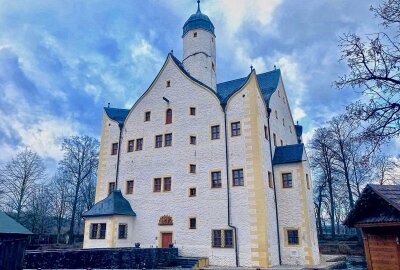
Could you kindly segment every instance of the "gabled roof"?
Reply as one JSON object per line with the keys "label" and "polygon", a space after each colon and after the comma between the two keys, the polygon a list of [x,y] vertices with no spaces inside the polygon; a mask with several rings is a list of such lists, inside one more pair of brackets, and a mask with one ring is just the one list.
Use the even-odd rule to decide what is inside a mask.
{"label": "gabled roof", "polygon": [[136,216],[136,213],[132,209],[130,204],[123,196],[120,190],[114,190],[109,196],[95,204],[91,209],[87,211],[82,214],[83,217],[89,217],[104,216],[117,215]]}
{"label": "gabled roof", "polygon": [[303,161],[304,144],[300,143],[302,144],[296,144],[283,146],[279,146],[275,148],[275,151],[273,159],[273,165],[285,164],[290,163],[295,163]]}
{"label": "gabled roof", "polygon": [[[281,73],[279,68],[275,70],[256,75],[256,77],[265,101],[268,105],[271,96],[276,90],[278,86]],[[217,93],[220,99],[222,105],[224,106],[230,97],[241,88],[247,81],[250,75],[249,76],[238,79],[217,84]]]}
{"label": "gabled roof", "polygon": [[0,234],[33,234],[29,230],[9,216],[3,212],[0,212]]}
{"label": "gabled roof", "polygon": [[[171,53],[167,54],[171,57],[177,67],[191,80],[206,88],[217,96],[220,101],[222,107],[225,107],[227,102],[232,95],[242,88],[250,77],[251,73],[246,77],[241,78],[217,84],[217,91],[208,86],[190,75],[185,69],[182,63]],[[281,75],[280,69],[275,70],[256,75],[256,77],[266,104],[269,104],[269,101],[272,95],[276,90],[278,86]],[[109,117],[113,120],[117,121],[119,125],[123,125],[126,118],[130,110],[126,109],[122,109],[105,107],[104,109]]]}
{"label": "gabled roof", "polygon": [[122,109],[116,108],[104,107],[104,109],[109,118],[117,122],[122,126],[130,110],[128,109]]}
{"label": "gabled roof", "polygon": [[368,184],[364,189],[361,195],[357,201],[354,208],[348,214],[344,223],[346,225],[352,227],[356,225],[376,223],[389,223],[400,222],[400,185],[378,185]]}

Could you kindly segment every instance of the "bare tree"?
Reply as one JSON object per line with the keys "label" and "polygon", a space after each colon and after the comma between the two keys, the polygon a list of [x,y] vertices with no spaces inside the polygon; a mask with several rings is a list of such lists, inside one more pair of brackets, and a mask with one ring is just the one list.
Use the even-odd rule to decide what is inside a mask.
{"label": "bare tree", "polygon": [[97,139],[87,136],[72,136],[72,137],[65,139],[62,145],[62,149],[64,152],[64,157],[60,164],[64,171],[70,176],[69,181],[72,186],[73,192],[71,203],[71,219],[69,231],[69,244],[73,243],[74,239],[74,231],[77,208],[80,193],[85,182],[90,180],[98,164],[98,155],[99,143]]}
{"label": "bare tree", "polygon": [[400,97],[399,93],[400,89],[400,46],[399,42],[400,26],[399,14],[400,6],[400,0],[387,0],[377,7],[371,9],[375,16],[382,20],[382,25],[386,28],[387,32],[379,32],[362,37],[356,34],[352,33],[342,36],[339,45],[342,51],[342,55],[341,60],[346,62],[349,68],[349,72],[341,77],[336,82],[336,87],[343,88],[349,86],[361,89],[364,95],[363,99],[348,106],[348,113],[355,119],[363,120],[366,124],[363,136],[374,146],[373,150],[380,144],[386,142],[392,138],[400,135]]}
{"label": "bare tree", "polygon": [[375,157],[374,162],[373,161],[375,170],[374,179],[377,183],[381,185],[388,184],[394,184],[398,182],[399,181],[400,173],[400,161],[394,157],[389,156],[381,154]]}
{"label": "bare tree", "polygon": [[0,176],[5,197],[10,208],[16,211],[16,220],[19,221],[21,216],[22,210],[24,209],[34,193],[37,185],[40,180],[44,179],[45,175],[45,167],[42,160],[37,153],[26,148],[26,149],[20,152],[13,158],[3,166],[0,169]]}
{"label": "bare tree", "polygon": [[71,177],[65,172],[59,168],[57,172],[52,179],[51,183],[52,197],[52,203],[53,211],[55,216],[56,230],[57,238],[56,240],[58,245],[60,241],[61,231],[65,223],[68,210],[68,201],[71,196],[71,189],[70,191],[71,186],[68,180]]}
{"label": "bare tree", "polygon": [[326,183],[329,199],[329,205],[330,209],[329,213],[331,226],[331,235],[334,240],[335,238],[335,211],[334,188],[333,189],[334,181],[334,155],[331,150],[332,148],[331,142],[329,139],[331,135],[329,134],[330,132],[325,128],[320,128],[316,130],[316,131],[311,141],[310,146],[312,152],[311,155],[311,161],[313,168],[317,168],[320,172],[326,179]]}

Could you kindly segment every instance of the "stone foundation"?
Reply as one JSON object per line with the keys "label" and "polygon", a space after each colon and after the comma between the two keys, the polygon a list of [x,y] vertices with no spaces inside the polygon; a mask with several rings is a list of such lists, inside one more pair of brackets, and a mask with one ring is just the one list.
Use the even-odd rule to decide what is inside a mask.
{"label": "stone foundation", "polygon": [[178,248],[113,248],[111,249],[87,249],[65,250],[39,251],[27,251],[24,262],[24,268],[31,269],[35,269],[39,268],[46,269],[78,269],[97,268],[120,269],[137,269],[148,268],[146,269],[158,268],[168,266],[173,262],[178,255]]}

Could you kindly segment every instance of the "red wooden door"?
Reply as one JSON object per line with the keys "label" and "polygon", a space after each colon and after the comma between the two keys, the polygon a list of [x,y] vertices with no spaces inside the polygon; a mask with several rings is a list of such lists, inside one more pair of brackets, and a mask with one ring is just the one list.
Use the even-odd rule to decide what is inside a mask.
{"label": "red wooden door", "polygon": [[172,233],[162,233],[162,248],[168,248],[170,243],[172,243]]}

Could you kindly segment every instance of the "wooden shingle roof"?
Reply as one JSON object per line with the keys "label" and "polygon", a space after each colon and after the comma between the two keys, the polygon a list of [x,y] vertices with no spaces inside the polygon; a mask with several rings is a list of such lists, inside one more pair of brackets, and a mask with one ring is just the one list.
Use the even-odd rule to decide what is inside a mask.
{"label": "wooden shingle roof", "polygon": [[376,185],[368,184],[365,188],[356,203],[354,207],[347,216],[344,224],[350,227],[354,227],[371,224],[382,224],[387,225],[400,223],[400,185]]}

